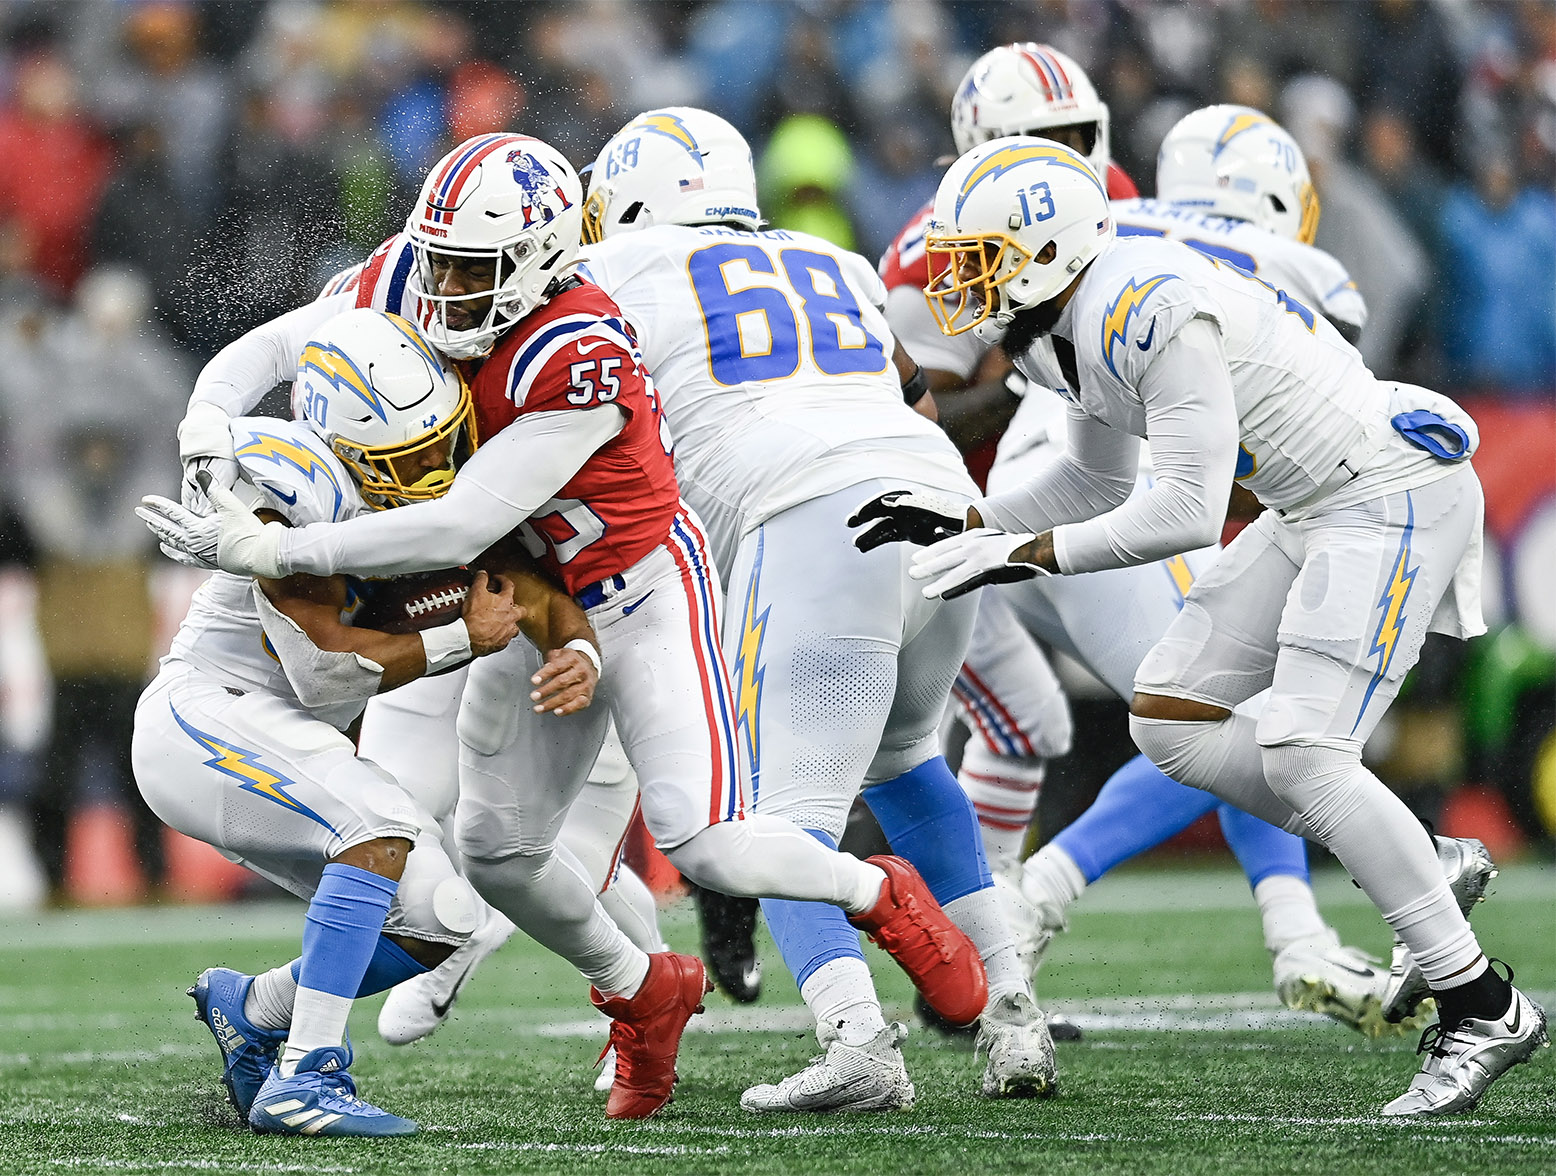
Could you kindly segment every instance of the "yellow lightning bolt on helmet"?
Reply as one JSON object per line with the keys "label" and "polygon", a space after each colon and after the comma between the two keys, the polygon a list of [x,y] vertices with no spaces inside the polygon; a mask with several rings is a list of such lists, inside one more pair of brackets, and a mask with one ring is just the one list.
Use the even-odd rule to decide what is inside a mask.
{"label": "yellow lightning bolt on helmet", "polygon": [[980,337],[996,340],[1016,313],[1055,298],[1115,237],[1104,184],[1081,154],[1048,140],[1014,136],[982,144],[955,161],[939,184],[926,240],[932,279],[924,294],[943,333],[953,336],[977,328]]}
{"label": "yellow lightning bolt on helmet", "polygon": [[293,402],[307,424],[326,441],[356,481],[365,501],[376,509],[439,498],[452,483],[457,467],[475,446],[473,407],[469,391],[458,373],[444,363],[411,322],[395,314],[357,308],[330,320],[302,350]]}
{"label": "yellow lightning bolt on helmet", "polygon": [[750,145],[733,125],[711,112],[689,107],[674,107],[639,114],[606,143],[591,168],[583,219],[584,243],[597,243],[619,233],[661,225],[734,224],[753,231],[761,226]]}
{"label": "yellow lightning bolt on helmet", "polygon": [[1321,210],[1304,155],[1293,137],[1266,114],[1250,107],[1217,104],[1185,115],[1167,134],[1159,150],[1157,168],[1157,194],[1160,199],[1201,209],[1220,216],[1249,222],[1305,245],[1314,242]]}

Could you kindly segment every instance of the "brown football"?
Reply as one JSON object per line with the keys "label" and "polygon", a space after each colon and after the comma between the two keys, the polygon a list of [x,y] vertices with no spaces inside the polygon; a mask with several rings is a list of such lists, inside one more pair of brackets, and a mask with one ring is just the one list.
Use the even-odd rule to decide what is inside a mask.
{"label": "brown football", "polygon": [[417,632],[451,623],[460,616],[473,575],[466,567],[458,567],[365,581],[361,585],[365,601],[351,620],[355,627],[399,634]]}

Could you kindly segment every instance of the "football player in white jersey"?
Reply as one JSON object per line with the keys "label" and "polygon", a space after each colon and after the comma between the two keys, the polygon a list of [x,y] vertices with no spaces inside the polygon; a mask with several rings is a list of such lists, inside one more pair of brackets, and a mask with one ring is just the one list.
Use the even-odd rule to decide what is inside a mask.
{"label": "football player in white jersey", "polygon": [[[296,379],[300,351],[322,324],[356,307],[383,310],[417,322],[421,309],[411,278],[413,257],[403,234],[395,234],[363,262],[334,275],[315,301],[260,326],[226,347],[200,372],[178,435],[186,475],[181,489],[186,507],[203,511],[210,505],[194,478],[202,470],[229,486],[239,474],[232,453],[230,419],[251,412],[273,386]],[[452,832],[457,791],[458,745],[455,721],[468,670],[462,669],[424,678],[371,698],[361,719],[360,754],[391,769],[407,791],[442,824],[449,857],[458,859]],[[637,784],[612,725],[583,796],[570,811],[559,838],[585,869],[603,909],[640,949],[651,954],[665,949],[651,893],[621,859],[620,849],[637,804]],[[379,1033],[392,1044],[406,1044],[426,1036],[442,1024],[482,961],[505,943],[515,928],[507,917],[480,898],[477,928],[457,951],[437,967],[394,988],[379,1011]]]}
{"label": "football player in white jersey", "polygon": [[[862,495],[909,483],[924,493],[970,502],[976,491],[946,435],[904,403],[903,383],[914,369],[895,345],[883,315],[885,288],[867,260],[805,233],[762,229],[750,148],[734,126],[704,110],[671,108],[640,114],[606,143],[595,163],[585,212],[583,274],[611,294],[635,332],[671,422],[681,491],[707,525],[714,557],[729,586],[722,644],[737,681],[736,709],[756,810],[785,817],[835,846],[861,787],[895,852],[914,862],[941,904],[978,945],[989,976],[988,1006],[970,993],[963,1023],[982,1015],[982,1039],[990,1054],[981,1089],[993,1097],[1048,1094],[1054,1083],[1052,1045],[995,900],[970,806],[939,754],[937,728],[973,622],[974,601],[928,608],[907,577],[906,549],[892,548],[860,561],[845,520]],[[911,1104],[914,1092],[900,1054],[901,1026],[886,1024],[853,929],[834,907],[763,898],[768,925],[818,1024],[824,1054],[798,1075],[747,1090],[741,1104],[754,1111],[888,1110]]]}
{"label": "football player in white jersey", "polygon": [[[955,596],[982,584],[1131,566],[1201,547],[1216,537],[1235,478],[1267,508],[1192,585],[1181,612],[1137,671],[1130,727],[1137,743],[1166,773],[1323,844],[1338,857],[1403,941],[1436,1000],[1441,1024],[1426,1031],[1424,1067],[1384,1114],[1410,1116],[1463,1111],[1547,1040],[1545,1013],[1489,966],[1427,835],[1402,802],[1361,763],[1361,750],[1432,630],[1468,637],[1484,631],[1479,602],[1483,497],[1469,460],[1478,439],[1473,421],[1449,400],[1423,388],[1377,381],[1328,320],[1261,279],[1170,240],[1116,239],[1104,190],[1081,156],[1051,144],[1020,138],[991,141],[955,163],[940,184],[928,248],[946,262],[929,299],[947,334],[976,329],[1000,337],[1027,375],[1057,388],[1069,403],[1067,454],[1020,488],[980,500],[963,516],[905,494],[879,502],[877,532],[935,543],[914,561],[926,595]],[[1151,442],[1155,483],[1131,497],[1141,437]],[[1269,699],[1258,713],[1246,704],[1266,690]]]}
{"label": "football player in white jersey", "polygon": [[[461,946],[473,929],[478,900],[444,852],[438,822],[381,767],[357,754],[345,731],[375,693],[504,648],[522,627],[549,655],[547,678],[577,682],[544,704],[565,713],[588,705],[596,675],[588,657],[565,643],[594,641],[581,608],[536,573],[511,575],[499,594],[480,571],[466,595],[462,617],[440,627],[399,636],[351,625],[368,587],[341,576],[256,580],[217,572],[198,592],[159,674],[138,705],[132,753],[139,787],[162,820],[310,901],[301,958],[253,978],[222,968],[207,969],[190,992],[224,1054],[224,1083],[236,1108],[256,1130],[301,1135],[390,1135],[412,1133],[417,1125],[356,1099],[344,1031],[352,1000],[429,969]],[[303,351],[298,386],[308,414],[304,422],[239,417],[230,426],[242,482],[267,516],[292,526],[342,518],[440,495],[451,482],[454,462],[469,446],[470,398],[463,384],[404,319],[361,309],[331,321]]]}
{"label": "football player in white jersey", "polygon": [[[1113,867],[1172,836],[1214,810],[1259,907],[1276,990],[1288,1006],[1321,1011],[1372,1036],[1419,1027],[1413,1002],[1386,1020],[1387,974],[1361,952],[1343,945],[1321,917],[1311,890],[1304,842],[1197,789],[1172,782],[1144,756],[1137,756],[1110,777],[1094,804],[1032,857],[1021,872],[1027,904],[1011,899],[1030,959],[1037,964],[1053,935],[1067,926],[1068,906]],[[1305,162],[1295,142],[1269,119],[1245,108],[1214,107],[1185,116],[1164,139],[1158,186],[1192,205],[1135,199],[1111,202],[1115,216],[1132,218],[1136,235],[1171,236],[1306,298],[1322,298],[1334,320],[1357,332],[1365,319],[1365,305],[1337,261],[1296,238],[1310,235],[1317,219]],[[1215,556],[1209,549],[1155,563],[1073,577],[1041,578],[985,593],[980,609],[980,631],[992,597],[1002,599],[1027,629],[1075,656],[1127,702],[1139,664],[1175,617],[1193,577]],[[1063,455],[1064,400],[1039,391],[1024,400],[1002,442],[988,489],[1000,493],[1028,480]],[[989,784],[1020,777],[1022,758],[1004,753],[978,765]],[[985,666],[974,649],[968,670],[998,689],[1002,684],[1002,665]],[[1150,485],[1149,461],[1142,464],[1139,487]]]}

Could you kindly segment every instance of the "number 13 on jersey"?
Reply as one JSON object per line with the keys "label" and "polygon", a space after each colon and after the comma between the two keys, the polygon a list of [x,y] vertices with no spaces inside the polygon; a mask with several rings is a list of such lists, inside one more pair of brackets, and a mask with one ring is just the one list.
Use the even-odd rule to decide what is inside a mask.
{"label": "number 13 on jersey", "polygon": [[[784,379],[796,373],[803,357],[827,375],[881,372],[888,362],[883,343],[865,328],[860,305],[845,281],[836,259],[826,253],[798,248],[779,249],[776,261],[763,246],[725,241],[699,250],[688,258],[688,274],[704,317],[712,377],[723,385]],[[769,285],[761,275],[773,275]]]}

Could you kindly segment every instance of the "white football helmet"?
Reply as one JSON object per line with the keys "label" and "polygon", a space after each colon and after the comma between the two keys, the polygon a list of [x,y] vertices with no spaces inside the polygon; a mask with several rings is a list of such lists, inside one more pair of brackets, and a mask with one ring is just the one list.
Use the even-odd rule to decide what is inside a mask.
{"label": "white football helmet", "polygon": [[633,119],[604,146],[593,166],[583,217],[584,242],[595,243],[618,233],[665,224],[693,225],[729,222],[754,230],[761,225],[751,147],[734,126],[715,114],[691,107],[672,107],[646,112]]}
{"label": "white football helmet", "polygon": [[1027,136],[993,140],[965,154],[951,166],[938,187],[925,243],[933,276],[925,295],[943,333],[953,336],[978,327],[980,338],[998,338],[1016,313],[1052,299],[1115,238],[1105,187],[1081,154],[1051,141]]}
{"label": "white football helmet", "polygon": [[[301,352],[293,393],[294,409],[342,461],[359,486],[365,502],[377,509],[437,498],[447,491],[457,467],[475,446],[471,395],[461,378],[445,364],[412,323],[396,314],[355,308],[328,321]],[[394,463],[440,441],[447,445],[447,463],[408,482]]]}
{"label": "white football helmet", "polygon": [[1321,212],[1303,152],[1294,139],[1270,117],[1251,107],[1217,104],[1194,111],[1179,121],[1163,139],[1157,160],[1157,197],[1170,202],[1202,207],[1216,215],[1246,221],[1305,244],[1312,244]]}
{"label": "white football helmet", "polygon": [[[405,229],[414,244],[417,267],[410,286],[422,301],[426,336],[445,354],[462,360],[487,354],[504,331],[547,299],[549,286],[572,273],[580,246],[582,191],[578,175],[560,152],[536,138],[513,134],[490,134],[471,138],[449,153],[429,173]],[[472,294],[438,295],[430,256],[434,254],[491,259],[497,268],[493,289]],[[446,314],[452,304],[478,305],[489,298],[490,304],[478,325],[455,331],[448,326]]]}
{"label": "white football helmet", "polygon": [[1096,173],[1105,180],[1110,158],[1108,109],[1079,65],[1067,55],[1041,43],[1025,42],[996,47],[975,61],[959,85],[951,110],[952,133],[958,152],[964,154],[977,145],[996,138],[1021,135],[1046,137],[1059,128],[1074,128],[1082,135],[1083,153]]}

